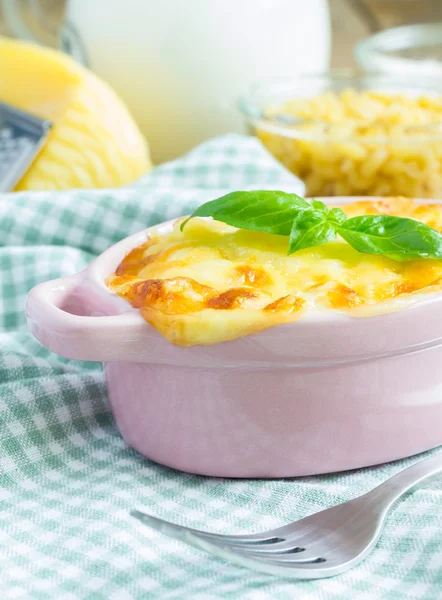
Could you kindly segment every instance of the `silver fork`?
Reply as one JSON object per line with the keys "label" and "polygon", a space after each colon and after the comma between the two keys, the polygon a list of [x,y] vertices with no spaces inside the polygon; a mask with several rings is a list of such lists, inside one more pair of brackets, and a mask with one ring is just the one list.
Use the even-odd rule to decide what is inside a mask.
{"label": "silver fork", "polygon": [[284,526],[260,533],[249,535],[224,535],[201,531],[171,523],[134,509],[130,514],[145,524],[164,534],[234,563],[270,574],[298,579],[316,579],[338,575],[353,567],[369,554],[379,539],[388,513],[395,502],[415,485],[442,472],[442,452],[421,461],[400,472],[364,495],[314,514]]}

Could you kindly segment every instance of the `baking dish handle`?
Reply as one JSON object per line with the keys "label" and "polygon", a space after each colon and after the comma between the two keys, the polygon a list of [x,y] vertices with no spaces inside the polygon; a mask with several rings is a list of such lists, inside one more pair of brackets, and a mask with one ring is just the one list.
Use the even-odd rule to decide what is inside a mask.
{"label": "baking dish handle", "polygon": [[[89,308],[85,310],[88,295],[94,296],[84,284],[84,277],[80,274],[46,282],[36,286],[29,292],[26,304],[26,315],[30,331],[42,344],[59,355],[73,359],[96,361],[109,361],[136,360],[140,350],[141,337],[143,337],[144,350],[149,344],[149,336],[146,337],[146,329],[151,329],[138,313],[129,311],[109,316],[85,316],[85,312],[91,312]],[[69,311],[76,307],[81,314]],[[109,310],[117,310],[114,306]]]}

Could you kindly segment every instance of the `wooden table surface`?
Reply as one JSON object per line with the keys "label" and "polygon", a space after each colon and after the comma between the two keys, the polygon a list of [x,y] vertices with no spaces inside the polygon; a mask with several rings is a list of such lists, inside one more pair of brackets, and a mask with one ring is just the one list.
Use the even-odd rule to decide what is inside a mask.
{"label": "wooden table surface", "polygon": [[[332,67],[340,68],[354,66],[353,47],[356,42],[379,30],[409,23],[442,21],[442,0],[329,0],[330,12],[332,27]],[[46,23],[52,22],[54,26],[61,20],[66,0],[39,0],[39,4],[46,17]],[[2,15],[0,10],[0,34],[8,34]],[[56,41],[55,34],[46,34],[45,40],[51,45],[55,45]],[[36,25],[37,20],[30,14],[29,19]],[[292,2],[299,2],[300,5],[309,0],[292,0]],[[91,3],[96,0],[83,0]],[[55,27],[51,28],[55,31]]]}

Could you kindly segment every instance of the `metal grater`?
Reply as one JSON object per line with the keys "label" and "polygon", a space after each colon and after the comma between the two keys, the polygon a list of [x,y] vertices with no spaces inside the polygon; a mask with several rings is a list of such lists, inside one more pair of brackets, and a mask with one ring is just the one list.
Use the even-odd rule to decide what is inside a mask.
{"label": "metal grater", "polygon": [[10,191],[24,175],[47,139],[52,124],[49,120],[44,120],[0,102],[0,192]]}

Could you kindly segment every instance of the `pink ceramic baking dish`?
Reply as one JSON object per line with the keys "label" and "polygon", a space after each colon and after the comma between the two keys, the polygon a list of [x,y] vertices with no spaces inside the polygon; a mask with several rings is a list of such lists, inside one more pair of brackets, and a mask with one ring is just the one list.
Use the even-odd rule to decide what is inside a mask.
{"label": "pink ceramic baking dish", "polygon": [[[442,443],[442,294],[427,295],[414,305],[392,314],[367,318],[350,318],[329,311],[229,342],[207,347],[175,348],[155,330],[127,302],[112,293],[103,283],[129,251],[147,240],[149,229],[120,241],[101,255],[83,273],[41,284],[30,292],[26,307],[29,326],[36,338],[52,351],[69,358],[104,362],[109,397],[117,426],[128,443],[150,459],[184,471],[206,475],[236,477],[288,477],[344,470],[386,462],[426,450]],[[168,232],[172,223],[163,223],[159,231]],[[332,198],[334,203],[356,200]]]}

